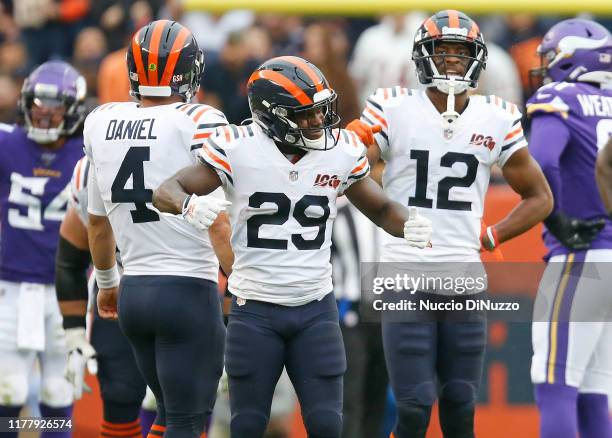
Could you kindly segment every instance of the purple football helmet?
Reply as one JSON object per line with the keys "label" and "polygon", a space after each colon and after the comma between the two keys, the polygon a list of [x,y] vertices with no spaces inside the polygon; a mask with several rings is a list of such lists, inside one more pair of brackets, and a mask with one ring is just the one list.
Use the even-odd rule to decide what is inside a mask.
{"label": "purple football helmet", "polygon": [[543,76],[544,83],[565,81],[569,82],[612,83],[612,37],[609,31],[603,26],[593,21],[583,19],[574,18],[558,22],[547,32],[537,50],[541,58],[541,68],[531,74]]}
{"label": "purple football helmet", "polygon": [[[86,81],[75,68],[62,61],[48,61],[34,70],[24,82],[22,89],[18,107],[23,117],[25,126],[30,139],[42,144],[54,142],[61,136],[68,136],[74,133],[83,121],[85,113]],[[32,112],[33,107],[40,108],[56,109],[62,106],[64,107],[63,121],[58,126],[47,128],[35,127],[33,123]]]}

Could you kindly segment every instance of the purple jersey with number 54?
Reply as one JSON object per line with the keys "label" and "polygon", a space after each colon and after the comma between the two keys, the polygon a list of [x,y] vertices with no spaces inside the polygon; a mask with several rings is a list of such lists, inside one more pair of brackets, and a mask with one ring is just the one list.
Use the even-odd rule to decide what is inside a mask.
{"label": "purple jersey with number 54", "polygon": [[62,148],[51,152],[28,138],[26,133],[21,127],[0,124],[0,201],[1,225],[0,279],[8,281],[17,282],[54,283],[55,259],[60,224],[65,214],[70,194],[69,184],[75,164],[83,154],[83,137],[68,138]]}
{"label": "purple jersey with number 54", "polygon": [[[589,220],[608,217],[600,197],[595,178],[595,165],[598,152],[612,136],[612,90],[602,88],[586,83],[554,82],[541,87],[527,102],[527,113],[534,121],[531,144],[532,154],[544,169],[555,195],[555,211],[560,211],[571,217]],[[543,141],[533,142],[536,135],[538,117],[555,117],[560,129],[552,136]],[[591,249],[612,248],[612,224],[610,220],[592,243]],[[545,231],[544,240],[550,255],[562,254],[570,251],[549,233]],[[547,169],[551,169],[558,159],[557,182],[553,181]]]}

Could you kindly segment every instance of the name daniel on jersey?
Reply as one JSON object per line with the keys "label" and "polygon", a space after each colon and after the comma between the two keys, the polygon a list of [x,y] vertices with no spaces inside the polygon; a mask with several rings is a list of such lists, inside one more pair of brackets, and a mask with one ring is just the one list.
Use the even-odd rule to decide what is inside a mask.
{"label": "name daniel on jersey", "polygon": [[[155,120],[154,118],[144,118],[146,119],[132,120],[121,120],[113,119],[109,121],[106,132],[105,140],[123,140],[127,139],[136,140],[145,140],[149,139],[153,140],[157,139],[157,135],[153,135],[153,131]],[[148,127],[148,134],[144,134]]]}

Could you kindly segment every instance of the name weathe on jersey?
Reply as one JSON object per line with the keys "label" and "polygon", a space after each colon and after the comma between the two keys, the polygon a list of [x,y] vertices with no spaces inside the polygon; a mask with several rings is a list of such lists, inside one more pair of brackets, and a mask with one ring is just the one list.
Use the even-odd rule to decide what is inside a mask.
{"label": "name weathe on jersey", "polygon": [[318,174],[312,187],[330,187],[335,189],[339,186],[340,182],[338,175]]}
{"label": "name weathe on jersey", "polygon": [[[124,139],[138,140],[157,139],[157,136],[153,134],[153,131],[155,120],[154,118],[144,118],[146,119],[132,120],[121,120],[113,119],[109,121],[106,132],[106,140],[126,140]],[[148,128],[148,133],[144,133]]]}

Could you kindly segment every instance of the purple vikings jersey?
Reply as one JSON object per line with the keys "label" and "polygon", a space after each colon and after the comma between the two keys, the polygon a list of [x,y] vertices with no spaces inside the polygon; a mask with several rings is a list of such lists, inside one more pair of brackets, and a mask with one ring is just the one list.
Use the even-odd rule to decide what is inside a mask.
{"label": "purple vikings jersey", "polygon": [[75,163],[83,156],[83,141],[81,136],[67,139],[63,147],[56,151],[48,151],[28,138],[22,127],[0,124],[0,194],[1,232],[0,279],[13,282],[54,283],[55,257],[60,225],[66,211],[70,193],[69,185]]}
{"label": "purple vikings jersey", "polygon": [[[541,87],[527,102],[527,114],[533,119],[530,151],[541,166],[551,186],[555,200],[554,212],[562,212],[571,217],[588,220],[608,217],[600,197],[595,177],[595,167],[598,150],[602,148],[612,136],[612,89],[604,89],[585,83],[554,82]],[[608,221],[605,227],[593,242],[591,248],[598,249],[612,248],[612,222]],[[548,257],[571,252],[553,236],[545,230],[544,241],[549,251]]]}

